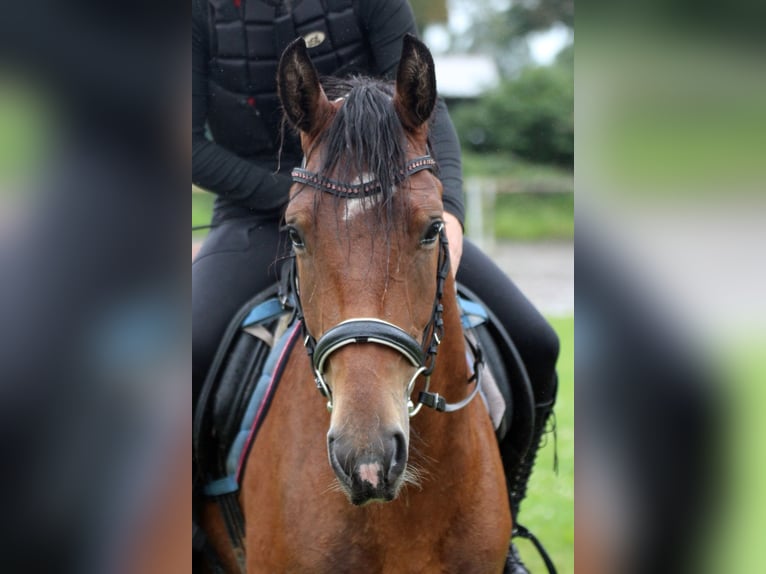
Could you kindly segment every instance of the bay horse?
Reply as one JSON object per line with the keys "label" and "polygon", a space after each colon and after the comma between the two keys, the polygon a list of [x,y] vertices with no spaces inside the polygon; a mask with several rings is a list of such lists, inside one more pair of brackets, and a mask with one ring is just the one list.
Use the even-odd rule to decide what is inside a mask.
{"label": "bay horse", "polygon": [[[278,89],[287,120],[298,130],[305,159],[303,167],[295,170],[285,220],[295,257],[296,290],[308,354],[297,346],[290,356],[267,416],[249,453],[241,484],[240,500],[245,519],[245,566],[247,572],[366,573],[502,573],[511,536],[511,519],[502,465],[491,421],[471,382],[443,222],[442,188],[428,150],[428,122],[436,103],[435,67],[429,51],[417,38],[406,36],[394,85],[364,77],[321,83],[301,38],[284,51],[278,70]],[[203,519],[211,539],[232,572],[241,571],[230,552],[221,522],[212,505]]]}

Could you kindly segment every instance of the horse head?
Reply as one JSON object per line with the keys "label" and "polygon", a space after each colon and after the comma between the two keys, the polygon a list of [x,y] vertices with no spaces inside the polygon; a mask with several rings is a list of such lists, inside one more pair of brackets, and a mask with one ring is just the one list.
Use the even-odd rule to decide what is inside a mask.
{"label": "horse head", "polygon": [[327,397],[331,414],[327,440],[328,459],[344,492],[353,504],[393,500],[412,473],[408,470],[410,416],[417,411],[410,399],[416,382],[430,373],[441,321],[441,295],[449,264],[443,227],[442,185],[433,173],[435,163],[428,154],[428,122],[436,102],[434,64],[428,48],[412,36],[406,36],[394,86],[368,77],[325,81],[323,85],[309,57],[304,40],[298,39],[283,52],[278,71],[278,90],[286,118],[298,130],[304,155],[304,167],[296,169],[285,220],[296,258],[297,284],[306,335],[318,385]]}

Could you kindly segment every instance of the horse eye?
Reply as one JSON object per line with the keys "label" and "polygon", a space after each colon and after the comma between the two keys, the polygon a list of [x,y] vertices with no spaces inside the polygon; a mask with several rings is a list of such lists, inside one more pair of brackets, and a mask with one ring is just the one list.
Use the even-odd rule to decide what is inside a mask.
{"label": "horse eye", "polygon": [[440,221],[434,221],[428,228],[421,240],[421,245],[429,245],[435,243],[441,232],[444,226],[444,222]]}
{"label": "horse eye", "polygon": [[288,227],[287,230],[288,236],[294,248],[299,249],[305,247],[304,241],[299,231],[294,227]]}

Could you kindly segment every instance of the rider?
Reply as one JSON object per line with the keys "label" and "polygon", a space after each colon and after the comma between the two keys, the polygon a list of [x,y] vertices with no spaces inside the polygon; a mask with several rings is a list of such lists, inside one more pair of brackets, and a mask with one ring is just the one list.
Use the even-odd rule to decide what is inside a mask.
{"label": "rider", "polygon": [[[276,91],[276,71],[280,53],[295,37],[304,36],[314,63],[321,75],[360,74],[392,78],[397,66],[405,33],[418,34],[408,0],[192,0],[192,128],[192,183],[217,195],[212,222],[213,227],[193,263],[193,383],[195,401],[222,335],[233,314],[249,299],[278,280],[278,262],[289,244],[280,231],[280,221],[292,182],[289,172],[301,163],[302,153],[297,138],[281,133],[281,112]],[[503,460],[515,473],[507,476],[515,520],[556,393],[555,367],[559,348],[557,335],[522,293],[483,252],[463,237],[462,169],[459,143],[444,102],[438,100],[429,137],[433,154],[439,163],[439,173],[444,189],[444,216],[453,270],[457,270],[457,280],[487,303],[512,338],[526,366],[536,401],[536,421],[532,448],[523,462]],[[519,560],[511,572],[527,572]]]}

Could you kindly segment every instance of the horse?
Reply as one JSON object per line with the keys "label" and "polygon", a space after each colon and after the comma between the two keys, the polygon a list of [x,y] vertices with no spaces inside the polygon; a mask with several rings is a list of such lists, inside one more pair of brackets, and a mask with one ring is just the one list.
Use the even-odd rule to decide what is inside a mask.
{"label": "horse", "polygon": [[296,296],[306,350],[294,346],[264,422],[249,452],[241,484],[240,501],[245,520],[244,563],[237,564],[216,508],[210,504],[202,518],[209,537],[229,571],[333,573],[413,572],[500,573],[504,568],[512,526],[502,465],[491,421],[471,379],[443,220],[442,189],[428,146],[428,125],[437,100],[434,64],[428,48],[413,36],[406,36],[394,83],[363,77],[321,81],[301,38],[284,51],[278,67],[278,89],[286,119],[298,132],[304,154],[304,166],[293,171],[294,180],[284,218],[294,255]]}

